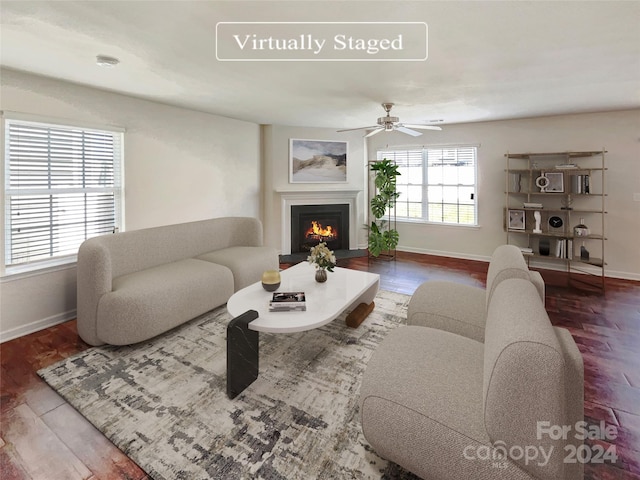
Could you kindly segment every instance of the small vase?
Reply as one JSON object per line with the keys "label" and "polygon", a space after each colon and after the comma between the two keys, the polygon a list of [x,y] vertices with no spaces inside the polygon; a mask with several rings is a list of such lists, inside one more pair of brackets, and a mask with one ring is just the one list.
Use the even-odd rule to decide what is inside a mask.
{"label": "small vase", "polygon": [[263,273],[262,278],[262,285],[265,290],[271,292],[276,291],[279,287],[281,282],[281,278],[280,273],[276,270],[268,270]]}
{"label": "small vase", "polygon": [[590,235],[590,231],[588,227],[586,226],[584,222],[584,218],[580,218],[580,223],[576,226],[574,228],[574,236],[581,237],[586,237]]}
{"label": "small vase", "polygon": [[327,279],[327,273],[325,269],[317,269],[315,275],[315,279],[317,282],[322,283],[326,281]]}

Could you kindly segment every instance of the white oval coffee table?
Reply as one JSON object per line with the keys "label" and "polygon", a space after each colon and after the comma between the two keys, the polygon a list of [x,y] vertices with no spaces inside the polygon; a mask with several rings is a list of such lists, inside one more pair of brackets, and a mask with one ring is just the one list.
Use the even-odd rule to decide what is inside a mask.
{"label": "white oval coffee table", "polygon": [[236,292],[228,301],[227,310],[234,318],[250,310],[258,311],[258,318],[250,323],[248,328],[255,331],[275,333],[287,333],[298,332],[317,328],[330,322],[339,316],[344,311],[361,303],[369,304],[373,301],[379,288],[380,276],[377,274],[336,267],[333,272],[328,272],[328,280],[323,283],[316,282],[314,276],[315,268],[305,261],[281,272],[281,284],[277,291],[284,292],[305,292],[307,311],[277,312],[269,312],[268,305],[273,293],[265,291],[260,281]]}
{"label": "white oval coffee table", "polygon": [[227,302],[227,310],[233,317],[227,328],[227,393],[230,398],[234,398],[257,379],[259,371],[259,332],[280,333],[300,332],[320,327],[332,321],[346,310],[354,308],[363,303],[370,307],[379,288],[380,276],[376,274],[336,267],[333,272],[328,272],[328,280],[323,283],[315,282],[315,267],[303,262],[281,272],[281,284],[277,291],[282,292],[304,292],[306,299],[306,311],[276,312],[269,312],[269,302],[273,294],[264,290],[260,281],[236,292]]}

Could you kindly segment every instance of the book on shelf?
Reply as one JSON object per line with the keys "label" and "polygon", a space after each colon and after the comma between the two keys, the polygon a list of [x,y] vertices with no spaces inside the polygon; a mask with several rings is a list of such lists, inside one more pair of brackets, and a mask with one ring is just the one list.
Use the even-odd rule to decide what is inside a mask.
{"label": "book on shelf", "polygon": [[530,202],[524,202],[523,205],[524,208],[529,208],[542,209],[543,207],[542,203]]}
{"label": "book on shelf", "polygon": [[573,259],[573,239],[558,239],[556,243],[556,247],[555,256],[558,258],[569,259],[569,260]]}
{"label": "book on shelf", "polygon": [[590,183],[589,174],[583,175],[573,175],[571,180],[572,186],[572,193],[585,194],[590,194]]}
{"label": "book on shelf", "polygon": [[269,311],[306,311],[306,298],[304,292],[274,292],[271,300],[269,303]]}

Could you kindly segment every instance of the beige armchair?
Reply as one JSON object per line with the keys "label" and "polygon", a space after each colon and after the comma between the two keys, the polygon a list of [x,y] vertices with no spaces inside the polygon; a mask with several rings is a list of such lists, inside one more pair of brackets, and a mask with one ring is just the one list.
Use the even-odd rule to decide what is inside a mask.
{"label": "beige armchair", "polygon": [[[452,480],[473,479],[582,480],[583,466],[579,463],[565,463],[567,445],[579,446],[582,442],[576,437],[575,424],[583,419],[583,370],[582,357],[568,331],[552,326],[533,284],[526,279],[506,279],[493,289],[486,318],[484,343],[449,331],[421,326],[403,326],[389,333],[372,357],[363,378],[360,395],[360,413],[364,436],[378,454],[425,479]],[[547,426],[569,427],[566,438],[550,437]]]}
{"label": "beige armchair", "polygon": [[533,283],[543,304],[545,295],[544,281],[538,272],[530,271],[519,248],[513,245],[500,245],[494,252],[490,261],[487,276],[486,289],[472,286],[443,281],[428,281],[419,286],[413,295],[408,306],[407,325],[426,326],[462,335],[478,341],[484,341],[484,332],[489,302],[497,286],[503,281],[510,278],[520,278],[529,280]]}

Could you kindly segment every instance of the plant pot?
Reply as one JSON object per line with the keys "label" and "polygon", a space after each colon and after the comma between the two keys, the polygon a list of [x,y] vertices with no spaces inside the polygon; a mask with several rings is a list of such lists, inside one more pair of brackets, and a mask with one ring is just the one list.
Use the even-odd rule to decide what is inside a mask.
{"label": "plant pot", "polygon": [[369,258],[371,259],[378,260],[383,260],[387,261],[394,260],[396,257],[396,251],[394,250],[382,250],[379,255],[375,256],[371,254],[369,254]]}

